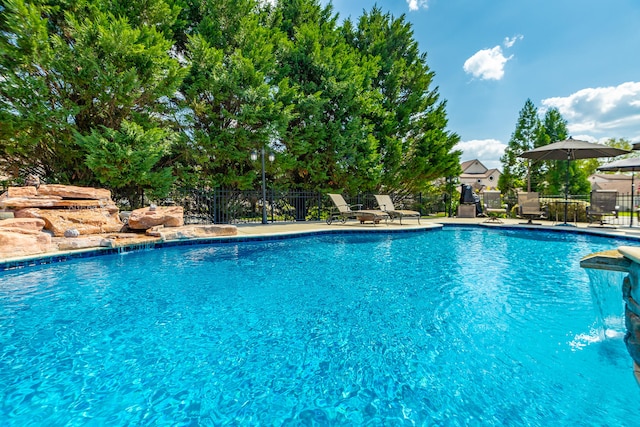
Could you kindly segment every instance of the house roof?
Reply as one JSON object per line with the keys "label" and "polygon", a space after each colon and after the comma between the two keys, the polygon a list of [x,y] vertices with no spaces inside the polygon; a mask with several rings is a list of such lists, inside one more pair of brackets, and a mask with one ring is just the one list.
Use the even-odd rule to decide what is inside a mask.
{"label": "house roof", "polygon": [[463,172],[460,176],[461,179],[467,178],[470,179],[487,178],[494,174],[496,172],[500,173],[499,172],[499,170],[494,168],[495,169],[491,169],[487,170],[483,173],[465,173]]}
{"label": "house roof", "polygon": [[477,159],[474,159],[461,163],[461,168],[463,173],[480,173],[478,172],[469,172],[468,170],[472,168],[472,167],[478,169],[482,171],[486,171],[487,169],[485,165]]}
{"label": "house roof", "polygon": [[[631,192],[631,175],[621,174],[617,173],[615,174],[594,174],[589,177],[592,186],[592,190],[614,190],[621,194],[627,194]],[[640,179],[637,183],[640,184]]]}
{"label": "house roof", "polygon": [[627,194],[631,192],[631,186],[630,182],[618,181],[605,181],[603,182],[598,182],[593,184],[592,189],[597,190],[612,190],[616,191],[621,194]]}
{"label": "house roof", "polygon": [[592,181],[630,181],[631,179],[631,175],[621,174],[615,173],[617,174],[593,174],[588,178]]}
{"label": "house roof", "polygon": [[479,161],[474,159],[475,160],[471,160],[467,161],[461,163],[461,168],[463,172],[476,162],[480,162]]}

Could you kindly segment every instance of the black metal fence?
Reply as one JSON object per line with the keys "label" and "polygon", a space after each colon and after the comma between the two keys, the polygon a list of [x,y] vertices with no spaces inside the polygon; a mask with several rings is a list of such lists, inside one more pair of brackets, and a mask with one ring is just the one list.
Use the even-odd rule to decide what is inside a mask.
{"label": "black metal fence", "polygon": [[[270,188],[266,194],[266,201],[262,201],[262,191],[243,191],[220,189],[181,188],[176,190],[160,204],[183,206],[185,223],[189,224],[256,223],[261,222],[264,205],[268,222],[321,221],[326,219],[334,207],[325,193],[309,191],[278,191]],[[451,190],[441,194],[428,194],[424,193],[400,195],[393,195],[393,199],[401,208],[419,211],[422,216],[440,214],[447,216],[456,216],[459,192]],[[614,225],[631,225],[631,216],[635,225],[640,225],[640,195],[632,197],[631,193],[619,193],[617,198],[618,214],[607,217],[607,222]],[[567,221],[589,222],[585,209],[589,202],[589,195],[570,196],[570,200],[575,201],[568,206]],[[560,210],[556,201],[564,196],[541,196],[541,203],[547,206],[550,220],[564,220],[564,204]],[[361,209],[378,209],[373,194],[360,193],[352,196],[345,194],[345,200],[352,205],[361,205]],[[507,216],[514,216],[517,199],[503,195],[503,201],[507,208]],[[8,188],[7,182],[0,181],[0,194]]]}
{"label": "black metal fence", "polygon": [[[558,221],[561,219],[568,222],[590,222],[588,223],[600,222],[606,224],[618,226],[638,225],[640,217],[639,215],[638,204],[640,197],[636,195],[632,197],[632,193],[618,193],[616,199],[616,209],[611,211],[611,215],[597,216],[590,216],[587,212],[587,208],[590,204],[590,195],[574,196],[570,196],[568,204],[562,203],[557,203],[558,200],[564,200],[563,196],[553,197],[541,198],[541,202],[546,202],[550,208],[549,215],[549,220]],[[568,217],[565,220],[565,211]]]}
{"label": "black metal fence", "polygon": [[[590,218],[587,214],[587,208],[590,204],[590,195],[570,195],[568,202],[564,200],[564,195],[558,195],[546,196],[540,195],[540,202],[547,212],[547,219],[556,222],[595,222],[594,218]],[[635,225],[640,225],[640,211],[638,207],[640,203],[640,195],[636,195],[632,197],[632,193],[617,193],[617,210],[611,215],[607,215],[604,220],[607,224],[621,226],[634,224]],[[517,197],[511,197],[503,196],[503,201],[507,208],[508,216],[515,216],[515,211],[512,209],[517,206]],[[631,219],[633,215],[633,223]]]}
{"label": "black metal fence", "polygon": [[[266,200],[263,200],[261,191],[243,191],[219,189],[192,189],[177,189],[163,203],[183,206],[184,210],[184,219],[187,224],[225,223],[232,224],[261,222],[264,207],[268,222],[321,221],[326,219],[334,207],[326,194],[320,192],[304,191],[280,191],[269,189],[266,194]],[[400,207],[419,211],[423,216],[446,211],[445,198],[441,195],[414,194],[394,197]],[[362,205],[362,209],[378,209],[373,194],[359,194],[354,196],[344,195],[346,202],[353,205]]]}

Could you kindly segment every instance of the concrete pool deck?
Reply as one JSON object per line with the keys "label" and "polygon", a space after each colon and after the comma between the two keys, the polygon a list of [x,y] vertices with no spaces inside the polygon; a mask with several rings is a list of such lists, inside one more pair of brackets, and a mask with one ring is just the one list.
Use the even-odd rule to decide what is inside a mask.
{"label": "concrete pool deck", "polygon": [[329,233],[376,232],[380,233],[391,232],[417,232],[449,226],[484,226],[489,228],[510,229],[526,229],[576,233],[628,239],[631,245],[640,244],[640,226],[631,227],[621,224],[614,227],[595,227],[585,223],[578,223],[574,226],[563,226],[547,220],[536,220],[533,225],[526,224],[526,220],[505,218],[498,222],[488,222],[486,217],[473,218],[441,217],[422,217],[419,225],[416,219],[405,219],[402,225],[397,221],[377,224],[369,223],[362,224],[355,220],[350,220],[345,223],[335,222],[330,225],[323,221],[289,222],[263,224],[259,223],[237,224],[237,235],[165,241],[147,238],[148,242],[135,241],[129,244],[125,243],[109,248],[99,247],[51,252],[29,256],[0,259],[0,271],[36,265],[53,263],[75,258],[84,258],[104,254],[123,252],[146,248],[150,246],[165,246],[186,245],[192,243],[208,243],[275,239],[290,236]]}
{"label": "concrete pool deck", "polygon": [[335,223],[328,225],[324,222],[299,222],[264,224],[237,224],[238,235],[247,237],[319,232],[330,230],[335,232],[340,230],[347,231],[412,231],[425,230],[440,226],[453,225],[459,226],[463,225],[492,227],[499,228],[515,228],[539,230],[577,232],[598,235],[628,238],[636,238],[640,240],[640,226],[631,227],[622,224],[615,227],[609,226],[600,227],[591,225],[587,223],[579,223],[573,226],[556,225],[554,221],[542,220],[534,221],[534,225],[525,224],[526,220],[520,219],[503,218],[501,223],[495,222],[487,222],[487,218],[422,217],[419,225],[416,219],[405,219],[402,225],[396,221],[374,225],[370,223],[362,224],[354,220],[347,221],[345,224]]}

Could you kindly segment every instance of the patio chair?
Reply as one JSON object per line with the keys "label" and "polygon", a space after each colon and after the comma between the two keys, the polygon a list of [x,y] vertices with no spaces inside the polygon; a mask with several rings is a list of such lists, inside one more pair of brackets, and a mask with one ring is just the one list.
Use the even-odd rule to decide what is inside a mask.
{"label": "patio chair", "polygon": [[604,219],[608,216],[613,216],[618,219],[619,207],[617,204],[616,206],[618,193],[613,190],[593,190],[590,195],[590,205],[586,207],[587,218],[590,224],[598,220],[600,227],[604,227]]}
{"label": "patio chair", "polygon": [[401,225],[403,217],[416,217],[418,221],[418,224],[420,224],[420,220],[421,214],[417,211],[401,209],[396,209],[390,196],[388,195],[375,195],[376,200],[381,210],[389,214],[392,221],[397,217],[400,221]]}
{"label": "patio chair", "polygon": [[351,205],[347,204],[342,195],[338,194],[328,194],[329,197],[334,205],[334,210],[331,211],[326,221],[329,226],[331,223],[338,220],[344,224],[349,219],[354,218],[358,220],[363,224],[368,221],[378,224],[381,220],[385,220],[385,224],[389,217],[387,213],[380,210],[365,210],[359,209],[363,204]]}
{"label": "patio chair", "polygon": [[523,192],[517,194],[518,204],[519,216],[528,220],[528,222],[522,224],[537,225],[542,225],[540,224],[534,224],[532,219],[543,219],[547,217],[546,211],[541,206],[538,192]]}
{"label": "patio chair", "polygon": [[483,222],[491,222],[502,223],[499,216],[507,213],[507,210],[502,203],[501,198],[501,191],[493,191],[487,190],[483,192],[484,208],[486,214],[489,218]]}

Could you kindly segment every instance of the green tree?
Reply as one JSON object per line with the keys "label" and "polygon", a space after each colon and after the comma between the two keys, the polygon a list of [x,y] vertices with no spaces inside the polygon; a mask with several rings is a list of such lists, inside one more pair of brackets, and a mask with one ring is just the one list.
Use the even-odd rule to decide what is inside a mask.
{"label": "green tree", "polygon": [[381,171],[376,139],[371,135],[370,126],[363,115],[370,106],[369,94],[363,90],[371,62],[346,43],[337,25],[337,16],[333,14],[331,5],[322,8],[316,0],[297,0],[290,2],[279,2],[277,27],[285,36],[278,50],[279,67],[276,71],[275,81],[288,81],[290,91],[278,91],[278,98],[283,104],[292,106],[291,118],[285,131],[283,142],[286,180],[294,188],[313,190],[334,189],[338,188],[352,193],[373,189],[379,181]]}
{"label": "green tree", "polygon": [[[545,176],[545,193],[554,195],[565,194],[565,190],[570,195],[581,195],[588,194],[590,190],[590,184],[587,178],[591,173],[584,167],[589,164],[589,160],[577,160],[572,162],[560,161],[550,161],[544,162],[546,167]],[[563,118],[558,109],[552,108],[546,112],[543,121],[543,129],[546,140],[552,143],[564,140],[568,138],[567,121]]]}
{"label": "green tree", "polygon": [[525,188],[529,191],[537,191],[538,180],[539,172],[536,165],[528,159],[517,157],[522,153],[544,144],[544,138],[536,108],[531,100],[527,99],[519,114],[518,120],[516,124],[516,128],[509,141],[504,154],[500,159],[503,165],[503,172],[500,177],[498,185],[502,192],[509,195],[514,196],[515,191],[520,188]]}
{"label": "green tree", "polygon": [[[581,166],[587,177],[592,175],[598,173],[597,168],[602,165],[614,161],[614,158],[595,158],[593,159],[586,159],[581,162]],[[622,149],[632,151],[633,145],[627,138],[611,138],[604,142],[605,145]],[[636,151],[625,155],[615,157],[616,160],[634,157],[639,157],[640,153]]]}
{"label": "green tree", "polygon": [[174,151],[181,181],[185,183],[243,189],[255,188],[259,178],[259,169],[250,161],[250,152],[265,147],[278,149],[269,145],[278,139],[289,108],[282,105],[276,98],[276,93],[287,91],[286,82],[275,81],[273,74],[276,67],[275,47],[280,43],[279,34],[270,30],[268,10],[260,9],[256,0],[239,0],[231,2],[223,0],[212,0],[203,5],[194,23],[194,34],[188,35],[184,55],[190,71],[181,89],[184,98],[181,104],[186,130],[180,143]]}
{"label": "green tree", "polygon": [[447,130],[446,102],[440,100],[436,89],[430,89],[435,74],[428,67],[425,54],[420,52],[410,24],[405,21],[405,17],[395,18],[376,7],[360,17],[356,31],[350,34],[346,31],[348,40],[360,51],[364,58],[375,59],[377,67],[369,70],[374,73],[368,83],[370,107],[366,117],[373,127],[372,133],[377,143],[383,167],[380,186],[384,190],[422,191],[436,178],[458,174],[460,153],[452,149],[459,141],[459,136]]}
{"label": "green tree", "polygon": [[[125,1],[69,2],[56,0],[28,3],[23,0],[0,0],[3,8],[0,32],[0,115],[0,165],[17,175],[23,170],[37,170],[46,181],[90,185],[98,184],[98,179],[84,161],[88,154],[73,135],[90,135],[94,129],[105,127],[118,131],[124,120],[138,124],[148,131],[155,127],[171,131],[171,99],[180,83],[183,72],[176,59],[170,57],[171,42],[159,28],[168,33],[175,11],[170,7],[161,7],[162,0],[150,3],[135,2],[129,7]],[[112,10],[123,10],[118,16],[111,14]]]}
{"label": "green tree", "polygon": [[[433,76],[404,16],[397,19],[375,8],[353,24],[349,19],[341,25],[331,5],[321,6],[319,0],[295,0],[273,4],[260,0],[158,0],[153,2],[132,0],[0,0],[0,167],[17,176],[36,169],[45,181],[112,187],[122,197],[134,198],[141,192],[162,194],[169,182],[169,167],[182,185],[191,184],[247,189],[259,186],[259,167],[251,162],[249,153],[265,146],[276,153],[277,161],[267,166],[268,181],[279,187],[311,190],[342,189],[348,192],[383,190],[422,191],[437,177],[458,175],[460,153],[452,150],[460,137],[447,130],[446,104],[432,87]],[[138,186],[124,177],[127,172],[141,181]],[[149,158],[142,162],[141,153],[149,150]],[[126,163],[123,152],[132,159]]]}
{"label": "green tree", "polygon": [[[544,193],[554,195],[563,194],[566,181],[567,165],[567,161],[543,161],[545,167],[544,174],[544,184],[541,189]],[[561,115],[557,108],[553,108],[546,111],[543,121],[543,131],[545,135],[546,142],[544,145],[564,140],[568,137],[567,122]],[[578,162],[572,162],[569,167],[569,177],[570,181],[579,175],[578,170]]]}
{"label": "green tree", "polygon": [[77,143],[87,152],[86,159],[86,164],[93,172],[100,183],[114,190],[119,197],[126,198],[131,209],[138,208],[143,204],[145,196],[153,200],[163,199],[169,193],[171,186],[175,180],[170,167],[160,167],[159,162],[169,151],[171,133],[157,128],[145,130],[139,125],[124,120],[118,130],[103,126],[99,129],[93,129],[90,135],[83,135],[76,133]]}

